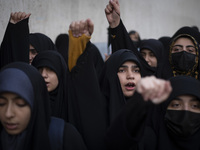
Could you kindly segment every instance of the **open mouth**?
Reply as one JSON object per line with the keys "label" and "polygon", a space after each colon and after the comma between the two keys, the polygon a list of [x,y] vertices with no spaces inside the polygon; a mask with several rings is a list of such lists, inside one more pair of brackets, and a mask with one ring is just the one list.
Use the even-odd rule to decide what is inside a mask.
{"label": "open mouth", "polygon": [[46,84],[47,87],[49,84],[49,82],[45,82]]}
{"label": "open mouth", "polygon": [[125,86],[127,90],[134,90],[135,88],[135,83],[131,82],[129,84],[128,82]]}

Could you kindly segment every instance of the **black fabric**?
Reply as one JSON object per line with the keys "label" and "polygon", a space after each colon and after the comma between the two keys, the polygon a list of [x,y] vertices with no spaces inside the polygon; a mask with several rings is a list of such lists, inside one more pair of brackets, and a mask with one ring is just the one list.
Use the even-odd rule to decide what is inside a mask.
{"label": "black fabric", "polygon": [[65,123],[64,130],[63,145],[63,150],[87,150],[87,148],[82,138],[82,137],[75,127],[71,124],[69,123]]}
{"label": "black fabric", "polygon": [[185,76],[178,76],[176,77],[172,77],[170,80],[173,90],[168,99],[163,103],[159,105],[153,105],[149,103],[144,102],[140,96],[133,96],[134,99],[129,101],[124,107],[117,117],[115,119],[111,125],[106,135],[108,149],[124,149],[142,150],[146,149],[151,150],[183,150],[196,150],[200,149],[199,139],[200,137],[200,130],[198,129],[192,136],[186,137],[181,137],[174,134],[168,129],[166,125],[164,120],[167,108],[172,99],[180,95],[192,95],[197,97],[197,99],[200,99],[200,92],[199,94],[200,86],[200,82],[193,77]]}
{"label": "black fabric", "polygon": [[75,67],[71,70],[70,75],[69,86],[70,86],[69,90],[70,96],[70,103],[69,112],[70,110],[69,122],[73,124],[76,127],[83,137],[86,144],[89,150],[100,150],[105,149],[105,144],[104,140],[105,132],[107,125],[107,118],[106,103],[99,86],[98,73],[99,68],[97,64],[99,64],[98,61],[99,53],[94,46],[94,45],[89,42],[84,52],[78,59]]}
{"label": "black fabric", "polygon": [[56,47],[59,53],[61,53],[61,54],[65,60],[66,63],[68,63],[68,52],[69,42],[69,38],[68,34],[59,34],[56,39],[55,42]]}
{"label": "black fabric", "polygon": [[35,48],[38,53],[42,51],[51,50],[57,50],[56,47],[50,38],[44,34],[40,33],[30,33],[29,36],[30,45],[31,45]]}
{"label": "black fabric", "polygon": [[29,43],[29,40],[28,33],[29,35],[28,19],[26,19],[21,21],[16,24],[13,24],[9,22],[6,29],[0,49],[0,68],[12,62],[19,61],[29,63],[29,45],[23,43]]}
{"label": "black fabric", "polygon": [[123,94],[118,76],[117,74],[120,66],[125,62],[128,61],[134,61],[142,71],[140,63],[137,58],[132,51],[124,49],[121,50],[119,50],[113,53],[105,63],[100,79],[100,82],[101,90],[104,96],[106,97],[108,108],[109,121],[110,123],[122,107],[126,102],[126,100]]}
{"label": "black fabric", "polygon": [[147,49],[153,52],[157,60],[157,66],[158,67],[154,68],[151,69],[155,69],[155,73],[154,75],[159,78],[163,77],[162,76],[162,72],[165,61],[164,48],[163,44],[158,40],[154,39],[150,39],[146,40],[142,40],[140,46],[140,52],[143,49]]}
{"label": "black fabric", "polygon": [[116,116],[108,129],[106,135],[106,141],[107,149],[110,150],[116,149],[117,150],[127,150],[132,149],[136,150],[141,149],[155,150],[156,145],[155,147],[156,138],[155,133],[152,129],[152,128],[147,127],[151,124],[150,122],[151,118],[150,116],[154,114],[155,109],[152,105],[152,104],[148,102],[144,102],[144,101],[141,95],[136,92],[123,107]]}
{"label": "black fabric", "polygon": [[[48,128],[50,120],[50,115],[49,98],[45,83],[42,77],[37,70],[33,67],[27,64],[23,63],[11,63],[1,70],[1,72],[6,71],[4,70],[15,68],[24,72],[28,77],[32,85],[34,92],[34,98],[33,107],[31,111],[31,118],[26,130],[25,140],[23,143],[23,149],[26,150],[28,149],[33,150],[37,150],[50,149],[50,145],[48,137]],[[15,85],[12,83],[10,83],[10,86],[15,86],[17,89],[17,86],[23,86],[23,84]],[[15,78],[15,74],[13,71],[12,78]],[[2,130],[2,125],[0,128],[1,132]],[[5,85],[0,85],[0,86],[4,86]],[[8,81],[9,83],[9,78]]]}
{"label": "black fabric", "polygon": [[113,53],[118,50],[123,49],[127,49],[132,50],[137,57],[141,64],[143,68],[142,72],[143,76],[146,76],[155,75],[155,69],[153,69],[149,66],[145,60],[141,55],[137,49],[134,45],[124,25],[123,24],[122,20],[121,20],[119,25],[115,28],[109,28],[111,37],[112,49],[112,51]]}
{"label": "black fabric", "polygon": [[66,121],[68,121],[68,79],[68,70],[65,62],[63,57],[57,51],[53,51],[49,50],[50,51],[43,51],[39,53],[38,54],[33,60],[32,65],[38,69],[41,67],[47,67],[51,69],[56,73],[59,83],[57,88],[53,91],[49,92],[51,103],[51,108],[52,110],[51,115],[57,117],[62,118]]}

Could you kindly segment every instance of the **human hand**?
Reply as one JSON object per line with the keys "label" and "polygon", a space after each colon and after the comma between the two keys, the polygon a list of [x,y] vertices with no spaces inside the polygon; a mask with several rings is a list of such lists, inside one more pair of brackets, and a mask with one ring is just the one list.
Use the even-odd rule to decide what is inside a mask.
{"label": "human hand", "polygon": [[141,94],[142,95],[144,100],[146,101],[150,100],[151,101],[155,104],[158,104],[162,102],[168,98],[172,90],[172,88],[170,82],[162,79],[158,79],[153,76],[149,76],[151,77],[146,77],[141,79],[138,83],[136,87],[137,92]]}
{"label": "human hand", "polygon": [[31,14],[29,12],[28,14],[24,12],[14,12],[16,13],[11,13],[10,18],[10,23],[16,24],[17,23],[22,20],[29,18]]}
{"label": "human hand", "polygon": [[106,6],[105,11],[106,16],[109,24],[111,28],[114,28],[118,26],[120,22],[120,6],[118,0],[109,0],[109,4]]}
{"label": "human hand", "polygon": [[71,30],[74,37],[79,37],[83,35],[84,34],[87,36],[91,36],[94,30],[94,26],[93,22],[89,19],[85,20],[84,22],[84,20],[78,21],[74,21],[70,24],[69,29],[70,30]]}

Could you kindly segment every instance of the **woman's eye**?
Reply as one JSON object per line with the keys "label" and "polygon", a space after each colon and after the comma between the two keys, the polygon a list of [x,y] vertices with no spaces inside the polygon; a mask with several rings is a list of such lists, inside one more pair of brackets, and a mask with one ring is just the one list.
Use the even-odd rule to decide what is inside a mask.
{"label": "woman's eye", "polygon": [[200,103],[198,102],[191,104],[191,107],[196,109],[200,109]]}
{"label": "woman's eye", "polygon": [[195,51],[193,49],[189,49],[188,52],[193,53]]}
{"label": "woman's eye", "polygon": [[171,104],[172,107],[176,108],[180,106],[180,104],[178,103],[174,103],[176,104]]}
{"label": "woman's eye", "polygon": [[154,57],[156,56],[152,53],[150,53],[151,58],[152,57]]}
{"label": "woman's eye", "polygon": [[17,101],[16,99],[16,104],[17,106],[22,107],[26,106],[28,104],[22,99],[18,99]]}
{"label": "woman's eye", "polygon": [[173,50],[177,52],[181,50],[177,48],[175,48],[175,49]]}
{"label": "woman's eye", "polygon": [[133,71],[134,72],[140,73],[140,70],[138,69]]}
{"label": "woman's eye", "polygon": [[0,106],[4,106],[6,103],[6,101],[5,100],[0,98]]}
{"label": "woman's eye", "polygon": [[118,72],[124,72],[124,69],[119,69]]}

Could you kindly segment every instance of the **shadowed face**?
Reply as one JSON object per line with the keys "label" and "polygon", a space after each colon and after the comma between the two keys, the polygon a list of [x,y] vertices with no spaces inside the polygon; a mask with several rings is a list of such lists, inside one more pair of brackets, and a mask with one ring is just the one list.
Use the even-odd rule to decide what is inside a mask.
{"label": "shadowed face", "polygon": [[31,116],[31,109],[28,103],[23,99],[16,94],[12,93],[7,93],[1,93],[0,96],[0,119],[1,123],[7,132],[8,134],[15,135],[19,134],[24,131],[27,127]]}

